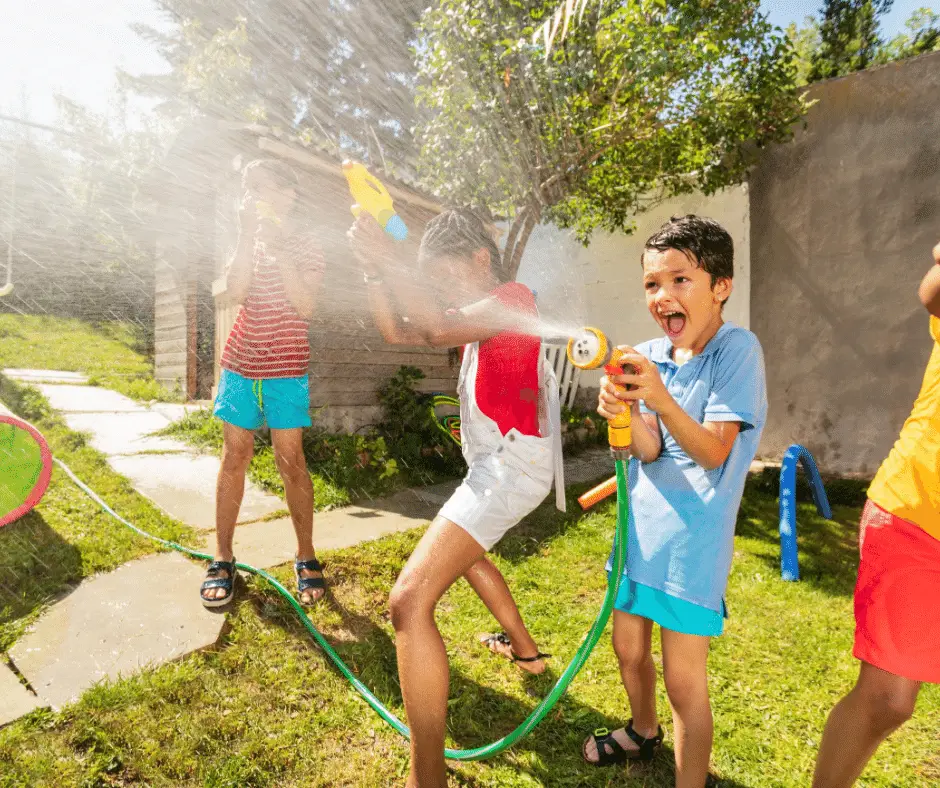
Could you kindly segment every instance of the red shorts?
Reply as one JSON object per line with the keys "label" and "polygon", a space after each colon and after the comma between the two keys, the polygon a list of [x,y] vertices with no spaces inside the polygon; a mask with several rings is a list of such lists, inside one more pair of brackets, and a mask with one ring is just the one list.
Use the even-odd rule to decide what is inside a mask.
{"label": "red shorts", "polygon": [[940,683],[940,541],[916,525],[888,513],[869,500],[862,514],[860,531],[861,558],[854,600],[856,627],[853,653],[856,658],[893,674],[917,681]]}

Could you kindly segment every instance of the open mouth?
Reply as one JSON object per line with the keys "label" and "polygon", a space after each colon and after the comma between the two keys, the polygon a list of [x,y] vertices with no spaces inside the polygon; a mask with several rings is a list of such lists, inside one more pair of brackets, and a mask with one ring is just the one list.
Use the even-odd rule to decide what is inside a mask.
{"label": "open mouth", "polygon": [[685,327],[687,318],[683,313],[676,311],[660,313],[667,333],[671,339],[678,337],[682,332]]}

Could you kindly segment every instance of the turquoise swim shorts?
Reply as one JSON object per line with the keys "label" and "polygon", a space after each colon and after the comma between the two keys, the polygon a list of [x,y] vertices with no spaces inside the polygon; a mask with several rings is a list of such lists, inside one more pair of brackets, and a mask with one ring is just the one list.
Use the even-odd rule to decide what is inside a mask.
{"label": "turquoise swim shorts", "polygon": [[214,414],[224,421],[247,430],[256,430],[266,422],[270,429],[291,429],[311,426],[309,392],[309,380],[308,376],[254,380],[247,378],[223,368],[214,407]]}

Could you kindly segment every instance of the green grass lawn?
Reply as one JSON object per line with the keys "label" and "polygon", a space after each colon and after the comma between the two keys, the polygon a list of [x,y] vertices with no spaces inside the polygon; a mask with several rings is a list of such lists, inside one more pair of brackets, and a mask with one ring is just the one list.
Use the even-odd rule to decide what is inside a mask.
{"label": "green grass lawn", "polygon": [[0,368],[33,368],[80,372],[88,376],[91,384],[104,386],[139,401],[179,401],[179,396],[169,391],[154,380],[152,362],[143,351],[139,328],[128,322],[104,321],[95,325],[76,319],[36,315],[0,314]]}
{"label": "green grass lawn", "polygon": [[[100,686],[60,713],[38,712],[0,732],[0,786],[327,786],[379,786],[400,784],[407,766],[407,746],[359,699],[312,642],[279,598],[259,581],[250,580],[232,614],[223,646],[114,684]],[[731,616],[725,635],[714,642],[710,671],[716,730],[713,769],[733,788],[807,786],[826,713],[852,683],[858,669],[850,654],[858,508],[836,506],[834,523],[819,520],[810,504],[799,506],[802,582],[780,582],[775,499],[754,486],[747,492],[741,513],[728,599]],[[530,678],[476,645],[475,635],[494,626],[482,605],[463,581],[445,596],[439,618],[452,659],[449,741],[455,747],[473,747],[502,736],[523,719],[562,671],[597,611],[604,591],[603,563],[609,551],[614,512],[609,503],[590,515],[561,515],[546,505],[502,542],[495,554],[542,649],[554,654],[549,675]],[[462,786],[628,786],[662,788],[672,785],[668,708],[661,686],[659,704],[667,731],[666,751],[649,767],[601,770],[582,764],[579,751],[582,738],[596,726],[621,724],[629,715],[607,635],[567,695],[537,730],[509,753],[481,763],[455,764],[452,784]],[[346,661],[393,711],[403,714],[386,602],[390,586],[420,534],[414,532],[326,555],[333,594],[312,616]],[[920,788],[940,781],[936,733],[940,726],[940,687],[926,687],[914,720],[883,746],[859,785],[887,788]],[[286,583],[289,569],[277,573]]]}
{"label": "green grass lawn", "polygon": [[[87,576],[112,569],[129,560],[155,551],[155,545],[118,524],[78,489],[58,468],[54,467],[51,484],[39,505],[25,517],[0,529],[0,651],[6,651],[46,604]],[[194,539],[192,531],[165,515],[135,491],[125,479],[112,471],[104,456],[87,445],[81,435],[70,430],[33,388],[19,385],[0,376],[0,399],[17,414],[34,424],[44,435],[55,457],[59,458],[124,516],[149,531],[170,539]]]}

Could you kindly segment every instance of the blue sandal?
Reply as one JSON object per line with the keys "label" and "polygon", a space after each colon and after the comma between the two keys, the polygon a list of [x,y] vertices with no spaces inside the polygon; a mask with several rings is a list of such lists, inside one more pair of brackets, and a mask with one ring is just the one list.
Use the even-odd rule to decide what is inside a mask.
{"label": "blue sandal", "polygon": [[[312,590],[326,590],[326,586],[325,579],[322,575],[323,570],[323,566],[316,558],[305,561],[295,561],[295,572],[297,580],[298,590],[298,600],[303,604],[312,604],[322,598],[322,596],[308,603],[303,601],[303,595],[305,591]],[[321,576],[317,577],[302,577],[301,571],[311,571],[320,572]]]}
{"label": "blue sandal", "polygon": [[[236,562],[234,557],[230,562],[216,560],[211,562],[207,570],[207,578],[200,587],[200,595],[203,605],[208,608],[220,607],[229,603],[233,597],[234,583],[236,572]],[[207,598],[206,591],[221,587],[226,593],[220,598]],[[222,575],[222,571],[227,572],[227,576]]]}

